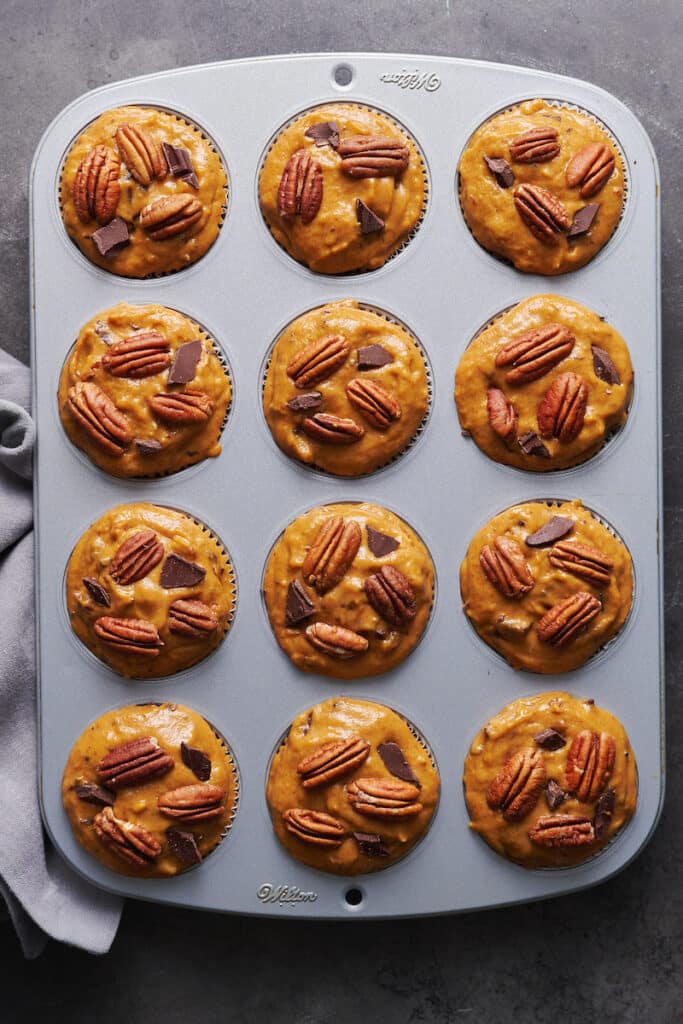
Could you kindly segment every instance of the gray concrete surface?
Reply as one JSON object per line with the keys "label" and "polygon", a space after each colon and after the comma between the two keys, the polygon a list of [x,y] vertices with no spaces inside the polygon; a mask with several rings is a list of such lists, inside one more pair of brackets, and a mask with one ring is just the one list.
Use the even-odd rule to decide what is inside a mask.
{"label": "gray concrete surface", "polygon": [[680,786],[683,640],[681,636],[683,483],[681,461],[683,351],[676,330],[683,292],[680,252],[681,137],[683,9],[678,0],[601,0],[508,0],[504,3],[451,0],[262,0],[250,4],[209,0],[82,0],[2,0],[0,7],[0,232],[3,248],[0,300],[4,323],[0,344],[28,360],[28,275],[27,198],[29,162],[43,129],[65,104],[92,87],[132,75],[206,61],[279,52],[352,49],[434,53],[506,61],[586,78],[614,92],[643,120],[659,155],[663,182],[663,249],[668,681],[668,796],[660,827],[644,854],[622,875],[594,891],[556,901],[462,917],[390,923],[310,925],[218,917],[130,903],[111,955],[98,960],[53,944],[38,963],[24,964],[9,926],[0,926],[3,989],[1,1018],[9,1023],[40,1015],[73,1024],[121,1022],[288,1022],[310,1024],[364,1020],[405,1022],[508,1021],[665,1024],[683,1019],[680,1007],[682,806]]}

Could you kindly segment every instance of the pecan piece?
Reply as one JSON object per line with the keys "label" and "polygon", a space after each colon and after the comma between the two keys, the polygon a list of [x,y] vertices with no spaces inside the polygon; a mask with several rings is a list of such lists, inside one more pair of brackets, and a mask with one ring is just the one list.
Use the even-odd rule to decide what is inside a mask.
{"label": "pecan piece", "polygon": [[313,341],[304,347],[290,362],[286,368],[286,373],[294,382],[297,388],[305,389],[329,377],[337,371],[346,360],[349,353],[349,345],[342,336],[332,336]]}
{"label": "pecan piece", "polygon": [[566,372],[558,376],[549,387],[537,410],[537,417],[540,434],[546,438],[555,437],[562,442],[569,443],[576,439],[583,427],[588,399],[588,385],[580,375],[572,372]]}
{"label": "pecan piece", "polygon": [[120,858],[138,867],[143,867],[152,863],[161,852],[161,844],[141,825],[128,822],[116,817],[111,807],[106,807],[93,818],[93,828],[99,840],[108,847]]}
{"label": "pecan piece", "polygon": [[203,391],[188,389],[182,392],[170,393],[160,393],[148,399],[150,407],[156,416],[163,421],[175,425],[182,425],[202,423],[209,419],[213,412],[213,404],[209,396]]}
{"label": "pecan piece", "polygon": [[318,530],[302,564],[302,574],[305,582],[322,593],[336,586],[347,573],[355,557],[361,542],[361,532],[359,524],[354,520],[344,520],[342,516],[336,515],[324,521]]}
{"label": "pecan piece", "polygon": [[346,739],[325,743],[301,760],[297,766],[297,771],[302,777],[303,788],[314,788],[327,784],[357,768],[366,760],[370,750],[370,743],[358,734]]}
{"label": "pecan piece", "polygon": [[605,732],[599,734],[588,730],[583,730],[574,739],[569,749],[565,771],[565,782],[567,789],[574,793],[581,802],[589,803],[597,799],[610,777],[614,764],[616,745],[612,736]]}
{"label": "pecan piece", "polygon": [[524,333],[506,344],[496,354],[495,363],[497,367],[512,367],[506,374],[506,381],[512,385],[529,383],[543,376],[568,356],[573,349],[575,342],[573,334],[565,327],[557,323],[549,323]]}
{"label": "pecan piece", "polygon": [[490,783],[487,793],[487,802],[492,809],[501,810],[506,821],[519,821],[534,808],[545,786],[546,772],[544,761],[540,750],[528,748],[509,757],[500,772]]}
{"label": "pecan piece", "polygon": [[94,219],[103,226],[114,217],[120,196],[120,186],[119,182],[120,162],[117,154],[106,145],[96,145],[84,158],[78,168],[74,179],[73,190],[73,199],[77,216],[83,223]]}
{"label": "pecan piece", "polygon": [[385,565],[376,573],[365,579],[364,588],[369,602],[378,614],[395,626],[404,626],[416,616],[416,603],[414,591],[409,581],[403,573],[393,566]]}
{"label": "pecan piece", "polygon": [[346,788],[347,797],[354,811],[367,816],[389,818],[401,818],[414,816],[420,813],[424,806],[419,802],[420,790],[416,785],[396,779],[370,778],[359,778],[350,783]]}
{"label": "pecan piece", "polygon": [[158,656],[160,647],[163,645],[156,627],[153,623],[143,619],[125,618],[117,618],[109,616],[105,616],[97,619],[94,625],[95,634],[106,644],[122,652],[153,657]]}
{"label": "pecan piece", "polygon": [[538,185],[521,184],[514,189],[513,196],[515,206],[520,217],[532,233],[542,242],[554,245],[558,243],[561,232],[568,231],[571,225],[571,220],[562,202],[550,191]]}
{"label": "pecan piece", "polygon": [[562,647],[573,641],[580,632],[585,629],[592,619],[601,612],[601,603],[595,596],[582,591],[571,595],[552,607],[537,623],[536,629],[539,639],[556,647]]}
{"label": "pecan piece", "polygon": [[355,135],[341,141],[337,150],[342,158],[342,171],[352,178],[397,177],[407,168],[409,160],[409,148],[402,140],[391,137],[375,135]]}
{"label": "pecan piece", "polygon": [[510,144],[509,151],[511,159],[517,162],[528,164],[542,163],[551,160],[559,154],[560,148],[558,131],[552,127],[533,128],[515,137]]}
{"label": "pecan piece", "polygon": [[311,646],[332,657],[344,660],[365,653],[369,647],[367,639],[347,628],[320,622],[316,622],[306,627],[305,636]]}
{"label": "pecan piece", "polygon": [[67,399],[68,408],[78,423],[96,443],[110,455],[120,456],[132,440],[132,432],[129,420],[116,406],[110,397],[95,383],[80,381],[69,389]]}
{"label": "pecan piece", "polygon": [[513,405],[506,397],[502,390],[494,387],[489,387],[487,391],[487,411],[490,425],[494,432],[506,442],[514,440],[517,434],[518,416]]}
{"label": "pecan piece", "polygon": [[167,792],[159,796],[157,802],[159,810],[163,815],[180,820],[185,823],[196,823],[213,819],[221,816],[224,812],[225,791],[220,787],[212,784],[192,783]]}
{"label": "pecan piece", "polygon": [[218,628],[218,617],[212,608],[200,600],[194,599],[178,599],[169,608],[169,628],[172,633],[198,638],[206,638]]}
{"label": "pecan piece", "polygon": [[345,827],[338,819],[327,813],[304,808],[290,808],[283,813],[283,822],[287,830],[301,840],[308,843],[329,848],[339,847],[346,835]]}
{"label": "pecan piece", "polygon": [[611,176],[615,168],[616,162],[614,153],[607,144],[600,142],[586,144],[568,163],[565,174],[567,185],[572,188],[580,185],[580,195],[584,198],[591,197],[599,191]]}
{"label": "pecan piece", "polygon": [[499,535],[494,541],[493,546],[487,545],[480,552],[480,565],[485,574],[494,586],[505,596],[511,598],[520,598],[532,589],[535,581],[527,561],[520,546],[514,539]]}
{"label": "pecan piece", "polygon": [[174,764],[173,758],[161,748],[156,738],[147,736],[137,738],[111,749],[95,768],[97,776],[109,789],[116,790],[129,786],[141,785],[171,770]]}
{"label": "pecan piece", "polygon": [[170,347],[168,340],[162,335],[156,332],[143,332],[111,344],[108,350],[102,358],[102,367],[113,376],[138,379],[156,374],[167,368],[171,362]]}
{"label": "pecan piece", "polygon": [[400,404],[387,389],[374,380],[354,378],[347,384],[346,393],[349,400],[373,426],[380,430],[385,430],[396,420],[400,419],[402,412]]}
{"label": "pecan piece", "polygon": [[309,224],[316,216],[321,206],[323,191],[323,179],[321,165],[308,151],[302,148],[294,153],[288,160],[281,178],[277,195],[277,210],[283,220],[291,222],[299,215],[303,225]]}
{"label": "pecan piece", "polygon": [[344,418],[331,414],[319,413],[302,421],[302,429],[311,439],[317,442],[338,445],[347,445],[355,443],[361,440],[365,433],[364,429],[351,418]]}
{"label": "pecan piece", "polygon": [[129,585],[143,578],[162,559],[164,552],[164,546],[154,531],[149,528],[135,533],[126,539],[118,548],[109,565],[109,573],[116,582],[122,585]]}
{"label": "pecan piece", "polygon": [[155,179],[162,179],[166,176],[167,167],[161,144],[155,140],[149,132],[138,126],[131,124],[125,124],[117,129],[115,136],[116,143],[121,157],[134,179],[142,185],[147,186]]}
{"label": "pecan piece", "polygon": [[561,541],[553,546],[549,553],[549,558],[552,564],[556,567],[588,581],[599,587],[603,587],[608,585],[613,567],[613,562],[598,549],[576,541]]}
{"label": "pecan piece", "polygon": [[187,193],[180,193],[173,195],[164,196],[151,202],[141,210],[139,216],[140,224],[154,241],[161,241],[174,237],[186,231],[200,220],[204,209],[201,202]]}
{"label": "pecan piece", "polygon": [[593,824],[587,817],[576,814],[553,814],[541,816],[537,821],[535,827],[528,832],[529,839],[538,845],[554,848],[571,847],[587,845],[593,842],[595,838]]}

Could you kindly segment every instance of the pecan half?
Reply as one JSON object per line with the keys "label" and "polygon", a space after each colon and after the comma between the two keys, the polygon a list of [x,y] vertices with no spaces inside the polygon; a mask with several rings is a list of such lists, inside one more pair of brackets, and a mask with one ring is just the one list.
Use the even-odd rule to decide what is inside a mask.
{"label": "pecan half", "polygon": [[116,582],[122,585],[129,585],[143,578],[162,559],[164,552],[164,546],[155,532],[149,528],[135,533],[126,539],[118,548],[109,565],[109,573]]}
{"label": "pecan half", "polygon": [[118,128],[115,135],[115,139],[121,157],[134,179],[144,186],[148,186],[153,179],[163,179],[166,175],[167,167],[161,144],[154,139],[151,134],[141,127],[131,124],[125,124]]}
{"label": "pecan half", "polygon": [[550,191],[538,185],[521,184],[514,189],[513,196],[515,206],[520,217],[529,229],[540,241],[554,245],[558,243],[560,234],[570,228],[571,220],[562,202]]}
{"label": "pecan half", "polygon": [[355,735],[346,739],[325,743],[301,760],[297,766],[297,771],[302,777],[303,788],[314,788],[325,785],[357,768],[366,760],[370,750],[370,743],[361,736]]}
{"label": "pecan half", "polygon": [[588,385],[582,376],[572,372],[566,372],[558,376],[549,387],[537,410],[537,417],[540,434],[545,438],[556,437],[562,442],[569,443],[576,439],[583,427],[588,399]]}
{"label": "pecan half", "polygon": [[151,657],[158,656],[160,647],[163,646],[156,627],[153,623],[143,619],[125,618],[117,618],[108,616],[96,619],[93,630],[102,642],[122,652]]}
{"label": "pecan half", "polygon": [[97,776],[109,789],[116,790],[129,786],[141,785],[171,770],[174,764],[173,758],[164,751],[154,737],[144,736],[112,748],[96,767]]}
{"label": "pecan half", "polygon": [[141,867],[151,864],[162,851],[161,844],[141,825],[128,822],[115,816],[112,807],[106,807],[93,818],[93,829],[99,840],[107,846],[120,858],[136,866]]}
{"label": "pecan half", "polygon": [[341,515],[335,515],[324,521],[319,528],[302,564],[302,574],[306,583],[323,593],[337,585],[347,573],[361,544],[361,529],[356,520],[345,520]]}
{"label": "pecan half", "polygon": [[388,818],[401,818],[414,816],[422,812],[423,806],[419,800],[421,789],[410,783],[396,779],[370,778],[359,778],[350,783],[346,788],[347,798],[355,811],[366,816]]}
{"label": "pecan half", "polygon": [[487,391],[487,411],[490,425],[494,432],[506,442],[514,440],[517,434],[518,416],[512,404],[506,397],[502,390],[491,386]]}
{"label": "pecan half", "polygon": [[81,381],[68,390],[67,401],[69,410],[79,424],[96,443],[109,454],[119,457],[132,441],[132,430],[129,420],[116,406],[112,399],[95,383]]}
{"label": "pecan half", "polygon": [[351,178],[360,178],[398,176],[407,168],[409,160],[409,148],[399,139],[391,137],[375,135],[368,136],[355,135],[341,141],[337,150],[342,159],[341,170]]}
{"label": "pecan half", "polygon": [[170,347],[168,340],[162,335],[156,332],[143,332],[113,343],[102,358],[102,366],[107,372],[116,377],[135,378],[142,378],[156,374],[167,368],[171,362]]}
{"label": "pecan half", "polygon": [[604,788],[611,775],[615,759],[616,745],[612,736],[605,732],[599,734],[588,730],[583,730],[574,739],[569,749],[565,771],[565,782],[567,789],[576,794],[578,799],[586,803],[596,800]]}
{"label": "pecan half", "polygon": [[529,383],[543,376],[568,356],[573,349],[575,342],[573,334],[565,327],[557,323],[549,323],[524,333],[515,338],[502,347],[496,354],[495,363],[497,367],[513,367],[506,374],[506,381],[512,385]]}
{"label": "pecan half", "polygon": [[161,241],[174,237],[186,231],[200,220],[204,209],[200,201],[187,193],[179,193],[172,195],[164,196],[151,202],[141,210],[139,216],[140,224],[154,241]]}
{"label": "pecan half", "polygon": [[539,639],[556,647],[562,647],[573,641],[580,632],[585,629],[592,619],[601,612],[601,603],[596,597],[586,592],[579,592],[566,598],[551,608],[537,623],[536,629]]}
{"label": "pecan half", "polygon": [[349,345],[343,337],[337,335],[312,341],[303,348],[289,363],[286,368],[286,373],[294,382],[297,388],[305,389],[329,377],[337,371],[347,359],[349,352]]}
{"label": "pecan half", "polygon": [[302,429],[311,439],[317,442],[338,445],[348,445],[356,443],[364,436],[365,430],[351,418],[344,418],[331,414],[319,413],[302,421]]}
{"label": "pecan half", "polygon": [[555,848],[580,846],[592,843],[595,838],[594,829],[591,820],[584,816],[577,814],[553,814],[541,816],[537,821],[535,827],[528,832],[529,839],[537,845]]}
{"label": "pecan half", "polygon": [[560,151],[559,134],[555,128],[549,126],[547,127],[534,128],[515,137],[510,144],[509,151],[511,159],[517,162],[528,164],[540,163],[548,161],[558,155]]}
{"label": "pecan half", "polygon": [[308,843],[329,848],[339,847],[346,835],[346,830],[344,826],[338,819],[327,813],[304,808],[290,808],[283,813],[283,822],[287,830],[301,840]]}
{"label": "pecan half", "polygon": [[296,216],[300,216],[302,224],[307,225],[315,218],[321,206],[323,191],[323,178],[321,165],[308,151],[302,148],[294,153],[288,160],[281,178],[277,195],[277,207],[279,215],[286,221],[293,221]]}
{"label": "pecan half", "polygon": [[157,802],[159,810],[163,815],[180,820],[185,823],[196,823],[220,817],[224,812],[225,791],[221,787],[211,784],[193,783],[169,791],[159,796]]}
{"label": "pecan half", "polygon": [[507,759],[503,768],[490,784],[487,793],[487,803],[492,809],[501,810],[506,821],[518,821],[527,815],[535,806],[545,786],[546,772],[544,761],[540,750],[529,748],[518,752]]}
{"label": "pecan half", "polygon": [[207,637],[217,629],[219,624],[217,615],[213,609],[202,601],[195,599],[178,599],[169,608],[169,628],[172,633],[198,638]]}
{"label": "pecan half", "polygon": [[613,562],[598,549],[576,541],[561,541],[554,545],[549,554],[550,561],[556,567],[588,581],[599,587],[608,585],[613,567]]}
{"label": "pecan half", "polygon": [[346,393],[349,400],[373,426],[380,430],[384,430],[401,417],[402,411],[400,404],[387,389],[377,382],[369,379],[353,378],[346,387]]}
{"label": "pecan half", "polygon": [[493,546],[487,545],[480,552],[480,565],[485,574],[494,586],[505,596],[511,598],[520,598],[531,590],[535,582],[528,563],[519,544],[514,539],[499,535],[494,541]]}
{"label": "pecan half", "polygon": [[347,628],[320,622],[316,622],[306,627],[305,636],[311,646],[332,657],[344,660],[365,653],[369,647],[367,639]]}
{"label": "pecan half", "polygon": [[156,416],[163,421],[176,425],[182,425],[202,423],[209,419],[213,412],[214,406],[209,396],[203,391],[188,389],[182,392],[168,393],[160,393],[148,399],[151,408]]}
{"label": "pecan half", "polygon": [[580,186],[580,195],[584,198],[591,197],[599,191],[611,176],[615,168],[616,162],[615,155],[609,146],[600,142],[586,144],[568,163],[565,174],[566,182],[569,187]]}
{"label": "pecan half", "polygon": [[120,196],[120,186],[119,182],[120,162],[117,154],[106,145],[96,145],[84,158],[78,168],[74,179],[73,190],[74,206],[78,217],[83,223],[94,219],[103,226],[114,217]]}
{"label": "pecan half", "polygon": [[364,588],[369,602],[378,614],[395,626],[403,626],[412,620],[416,613],[416,601],[413,589],[409,581],[403,573],[393,566],[385,565],[378,572],[365,579]]}

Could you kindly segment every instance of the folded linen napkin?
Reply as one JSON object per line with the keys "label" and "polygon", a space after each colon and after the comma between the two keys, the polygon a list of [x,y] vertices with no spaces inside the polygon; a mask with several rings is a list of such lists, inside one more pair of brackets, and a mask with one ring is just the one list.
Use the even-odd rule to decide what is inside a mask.
{"label": "folded linen napkin", "polygon": [[26,958],[38,957],[50,936],[93,953],[106,953],[114,939],[121,914],[122,900],[98,890],[77,876],[52,848],[42,828],[37,787],[37,728],[35,682],[33,548],[31,474],[35,429],[30,414],[30,376],[28,368],[0,350],[0,830],[0,895],[4,896]]}

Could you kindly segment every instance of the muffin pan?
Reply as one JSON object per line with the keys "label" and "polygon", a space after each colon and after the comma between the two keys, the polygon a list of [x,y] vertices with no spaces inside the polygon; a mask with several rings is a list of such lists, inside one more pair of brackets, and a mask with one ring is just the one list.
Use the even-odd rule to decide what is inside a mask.
{"label": "muffin pan", "polygon": [[[662,649],[660,359],[658,172],[652,148],[639,122],[617,99],[589,84],[536,71],[468,61],[414,56],[324,54],[228,62],[162,73],[104,87],[79,99],[58,116],[40,142],[31,175],[33,406],[39,429],[35,481],[42,806],[46,825],[57,848],[84,878],[119,894],[185,906],[253,914],[323,918],[406,916],[461,911],[537,899],[586,888],[618,872],[643,848],[657,821],[663,793],[663,653]],[[628,423],[598,458],[572,469],[538,477],[494,463],[460,434],[453,397],[453,376],[459,358],[477,329],[500,310],[540,291],[553,291],[597,310],[628,342],[637,382]],[[240,808],[222,848],[196,871],[166,880],[116,876],[78,847],[61,805],[60,782],[70,748],[88,723],[109,709],[137,702],[176,701],[194,708],[228,737],[241,773]],[[270,547],[287,523],[315,504],[360,499],[386,506],[415,526],[434,558],[439,584],[428,635],[405,662],[386,675],[345,682],[299,672],[274,644],[261,606],[260,577]],[[83,322],[119,301],[165,304],[215,328],[231,366],[236,394],[220,457],[161,479],[116,480],[91,467],[71,448],[59,423],[56,394],[62,363]],[[471,737],[501,706],[523,695],[557,688],[591,698],[623,721],[639,764],[639,800],[635,817],[601,855],[570,869],[527,871],[493,854],[470,829],[460,780]],[[273,834],[264,793],[269,757],[284,729],[301,711],[339,693],[387,704],[425,731],[439,766],[443,793],[429,833],[410,857],[384,871],[350,880],[323,874],[288,857]],[[64,569],[79,535],[107,509],[131,500],[173,505],[211,523],[230,551],[240,586],[240,600],[229,640],[209,660],[175,677],[133,682],[84,657],[61,614]],[[576,672],[546,678],[511,670],[474,637],[461,607],[458,568],[474,532],[503,507],[540,496],[579,499],[618,531],[632,554],[638,597],[619,641]],[[304,469],[283,457],[265,428],[259,403],[262,367],[273,338],[301,311],[348,296],[391,313],[414,328],[431,362],[434,389],[432,415],[413,454],[362,480],[337,479]],[[629,187],[622,221],[602,251],[580,271],[550,279],[518,273],[479,248],[464,222],[454,187],[458,158],[476,126],[504,107],[539,95],[585,108],[607,125],[626,157]],[[197,120],[229,157],[231,206],[216,242],[201,260],[181,272],[151,280],[122,279],[86,262],[67,235],[59,215],[59,180],[64,154],[79,131],[101,112],[125,104],[155,105]],[[431,183],[424,223],[402,251],[378,270],[337,277],[314,274],[287,256],[265,229],[256,199],[258,170],[269,139],[299,111],[336,99],[370,105],[404,124],[424,154]]]}

